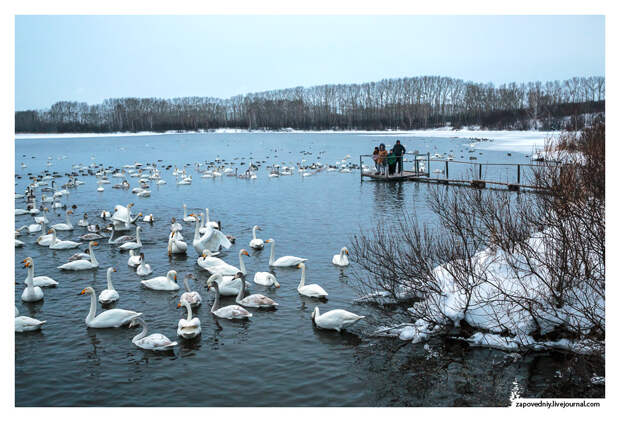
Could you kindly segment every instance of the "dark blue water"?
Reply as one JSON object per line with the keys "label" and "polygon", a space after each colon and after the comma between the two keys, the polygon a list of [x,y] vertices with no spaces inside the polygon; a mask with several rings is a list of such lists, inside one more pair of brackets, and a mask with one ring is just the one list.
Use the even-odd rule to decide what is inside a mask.
{"label": "dark blue water", "polygon": [[[180,293],[150,291],[142,287],[133,269],[127,266],[128,255],[102,240],[95,252],[101,267],[95,271],[65,272],[55,269],[77,250],[55,251],[34,244],[38,234],[20,236],[27,246],[15,250],[16,304],[22,314],[48,321],[40,333],[16,334],[15,397],[17,406],[114,406],[137,405],[162,406],[341,406],[453,404],[463,394],[454,388],[444,397],[431,395],[431,390],[443,391],[442,383],[411,386],[411,375],[401,379],[397,376],[407,370],[390,364],[390,353],[364,334],[373,330],[373,308],[354,304],[355,292],[350,286],[352,268],[339,269],[330,260],[353,235],[399,214],[403,208],[414,209],[423,222],[434,222],[426,203],[426,184],[361,182],[359,173],[322,172],[311,177],[293,176],[268,178],[267,165],[317,162],[333,164],[349,154],[354,164],[380,142],[393,141],[352,134],[193,134],[71,139],[32,139],[15,141],[16,191],[22,193],[28,181],[27,173],[38,174],[45,169],[63,174],[72,170],[72,165],[94,163],[117,167],[137,162],[179,166],[223,158],[231,168],[245,169],[251,159],[262,164],[255,181],[228,177],[204,179],[189,166],[193,184],[177,186],[171,169],[160,172],[167,185],[151,185],[152,197],[142,198],[104,184],[105,192],[96,192],[95,176],[79,178],[87,183],[72,190],[66,204],[78,206],[72,219],[74,226],[85,211],[91,222],[103,223],[98,216],[102,209],[112,211],[115,205],[136,202],[132,211],[155,215],[156,224],[143,223],[143,250],[154,271],[150,278],[176,269],[180,280],[190,271],[198,278],[195,287],[204,299],[196,315],[202,322],[202,336],[194,342],[181,341],[173,353],[159,354],[138,350],[130,341],[139,329],[87,329],[84,320],[89,309],[89,298],[77,294],[89,285],[98,292],[106,287],[106,268],[117,267],[113,280],[120,297],[116,307],[142,312],[150,330],[175,339],[177,322],[186,313],[176,308]],[[256,312],[249,322],[216,321],[209,312],[213,297],[203,285],[209,274],[196,265],[196,253],[191,246],[194,226],[184,222],[183,234],[189,245],[188,256],[168,258],[166,251],[170,217],[182,218],[184,202],[192,212],[210,208],[211,220],[221,220],[224,232],[236,237],[236,243],[222,258],[238,266],[238,250],[246,247],[251,255],[246,261],[250,282],[255,271],[268,271],[269,249],[257,252],[248,247],[253,224],[264,228],[259,237],[277,239],[276,256],[293,255],[307,258],[307,282],[320,284],[329,294],[329,302],[323,303],[298,296],[296,288],[301,276],[298,269],[276,269],[281,289],[271,290],[252,284],[251,292],[267,294],[281,304],[276,312]],[[309,316],[317,304],[323,312],[340,307],[370,317],[342,334],[315,329]],[[56,289],[44,289],[45,300],[32,305],[20,302],[26,272],[21,262],[27,256],[33,256],[37,275],[48,275],[60,283]],[[409,151],[449,153],[468,159],[469,141],[453,139],[401,138]],[[413,350],[417,365],[431,371],[445,371],[448,365],[428,366],[438,356],[456,356],[442,345],[435,346],[442,353],[433,356],[420,345],[409,345],[403,350]],[[522,154],[476,150],[479,162],[528,162]],[[473,350],[459,357],[461,362],[485,362],[491,355],[501,359],[501,352]],[[60,238],[75,240],[86,230],[77,226],[73,232],[59,232]],[[64,221],[64,211],[50,213],[51,224]],[[16,216],[15,227],[31,223],[31,216]],[[502,391],[498,403],[506,400],[510,390]],[[128,178],[132,188],[137,186],[137,178]],[[510,169],[497,177],[511,178]],[[16,200],[16,207],[24,208],[23,200]],[[113,185],[121,179],[110,178]],[[223,305],[234,303],[231,297]],[[55,180],[65,183],[66,177]]]}

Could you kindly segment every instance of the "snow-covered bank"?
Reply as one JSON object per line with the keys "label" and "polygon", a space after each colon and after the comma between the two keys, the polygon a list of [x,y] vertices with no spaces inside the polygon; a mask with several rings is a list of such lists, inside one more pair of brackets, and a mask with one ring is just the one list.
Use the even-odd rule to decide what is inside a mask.
{"label": "snow-covered bank", "polygon": [[457,138],[461,139],[482,138],[489,139],[491,142],[476,142],[476,149],[520,152],[529,154],[542,148],[546,139],[558,135],[560,132],[528,131],[497,131],[474,129],[467,129],[453,130],[449,127],[437,129],[399,131],[395,130],[379,131],[369,131],[349,130],[337,131],[333,130],[317,131],[307,131],[288,129],[277,131],[250,131],[243,129],[217,129],[211,132],[201,131],[193,131],[141,132],[136,133],[126,132],[102,133],[28,134],[22,133],[14,135],[16,139],[52,139],[106,137],[167,135],[174,134],[199,134],[204,133],[227,134],[270,133],[279,134],[296,133],[319,134],[356,134],[375,137],[398,137]]}

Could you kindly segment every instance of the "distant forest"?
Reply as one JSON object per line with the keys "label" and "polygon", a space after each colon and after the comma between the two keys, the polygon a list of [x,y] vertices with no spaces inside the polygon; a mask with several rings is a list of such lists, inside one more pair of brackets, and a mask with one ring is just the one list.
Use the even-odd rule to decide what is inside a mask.
{"label": "distant forest", "polygon": [[247,94],[224,99],[205,97],[188,97],[169,99],[147,98],[120,98],[106,99],[102,104],[90,105],[81,102],[59,101],[48,110],[16,111],[15,116],[15,132],[22,133],[115,132],[187,130],[191,131],[230,128],[277,130],[291,128],[301,130],[349,130],[420,129],[442,127],[448,125],[457,128],[474,125],[490,129],[578,130],[598,116],[604,117],[605,105],[605,77],[577,77],[562,81],[513,83],[497,86],[438,76],[423,76],[409,78],[389,79],[361,84],[325,85],[306,88],[300,87]]}

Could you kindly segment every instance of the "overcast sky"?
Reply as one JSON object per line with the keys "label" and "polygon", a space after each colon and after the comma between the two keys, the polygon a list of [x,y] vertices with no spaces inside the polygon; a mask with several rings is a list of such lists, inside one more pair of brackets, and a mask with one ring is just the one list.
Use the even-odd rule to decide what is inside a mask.
{"label": "overcast sky", "polygon": [[494,83],[557,80],[578,76],[605,76],[605,22],[603,16],[17,16],[16,21],[15,60],[16,110],[47,108],[58,100],[84,101],[93,104],[112,97],[154,97],[209,96],[226,98],[234,95],[274,89],[335,83],[356,83],[380,80],[384,78],[437,75]]}

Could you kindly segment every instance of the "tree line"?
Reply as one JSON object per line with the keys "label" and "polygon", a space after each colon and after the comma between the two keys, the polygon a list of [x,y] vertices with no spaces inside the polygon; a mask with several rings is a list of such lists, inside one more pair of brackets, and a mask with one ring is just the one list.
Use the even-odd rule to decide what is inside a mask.
{"label": "tree line", "polygon": [[478,83],[440,76],[422,76],[408,78],[388,79],[360,84],[321,85],[307,88],[299,87],[246,94],[224,99],[209,97],[187,97],[170,99],[148,98],[111,98],[93,106],[83,102],[59,101],[46,110],[28,110],[15,112],[15,132],[86,132],[196,130],[206,130],[218,128],[266,129],[273,130],[289,128],[304,130],[344,130],[425,129],[450,125],[457,128],[467,125],[477,125],[491,129],[581,129],[594,116],[605,112],[605,77],[576,77],[562,81],[513,83],[496,86],[491,83]]}

